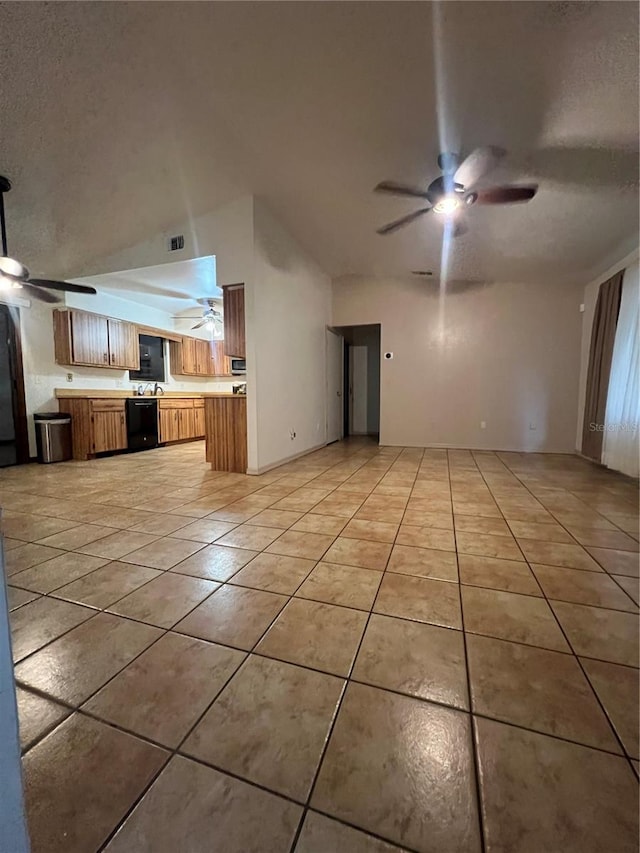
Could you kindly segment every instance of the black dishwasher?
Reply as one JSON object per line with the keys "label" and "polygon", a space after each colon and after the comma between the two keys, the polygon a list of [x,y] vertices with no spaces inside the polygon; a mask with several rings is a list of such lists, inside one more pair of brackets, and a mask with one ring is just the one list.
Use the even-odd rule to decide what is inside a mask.
{"label": "black dishwasher", "polygon": [[158,444],[158,403],[157,399],[130,398],[126,400],[128,450],[137,450],[155,448]]}

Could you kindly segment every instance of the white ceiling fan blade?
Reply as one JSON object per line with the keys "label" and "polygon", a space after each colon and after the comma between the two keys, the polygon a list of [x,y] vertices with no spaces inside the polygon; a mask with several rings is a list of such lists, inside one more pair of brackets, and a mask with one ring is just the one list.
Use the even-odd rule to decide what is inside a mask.
{"label": "white ceiling fan blade", "polygon": [[202,320],[197,324],[192,327],[191,326],[192,330],[198,329],[206,325],[207,325],[207,319],[206,318]]}
{"label": "white ceiling fan blade", "polygon": [[506,154],[504,149],[494,146],[483,146],[475,149],[461,164],[455,172],[454,177],[455,183],[463,185],[466,190],[471,188],[484,176],[494,169]]}

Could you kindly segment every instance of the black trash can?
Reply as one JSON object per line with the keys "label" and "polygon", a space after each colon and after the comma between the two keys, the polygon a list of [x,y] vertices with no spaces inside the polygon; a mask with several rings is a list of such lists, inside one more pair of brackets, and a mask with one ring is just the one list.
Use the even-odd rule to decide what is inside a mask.
{"label": "black trash can", "polygon": [[37,448],[37,458],[39,463],[48,463],[68,460],[72,458],[71,416],[65,413],[51,412],[34,414]]}

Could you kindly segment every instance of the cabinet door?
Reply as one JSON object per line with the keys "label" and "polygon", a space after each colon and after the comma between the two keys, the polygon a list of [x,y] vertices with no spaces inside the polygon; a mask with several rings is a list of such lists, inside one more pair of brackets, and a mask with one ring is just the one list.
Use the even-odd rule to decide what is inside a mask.
{"label": "cabinet door", "polygon": [[109,366],[108,322],[106,317],[83,312],[71,311],[71,334],[73,363],[105,367]]}
{"label": "cabinet door", "polygon": [[140,368],[139,355],[139,343],[137,327],[130,323],[113,319],[108,319],[109,360],[110,366],[135,370]]}
{"label": "cabinet door", "polygon": [[125,415],[124,411],[97,411],[92,414],[93,440],[93,453],[126,449],[127,445],[127,435]]}
{"label": "cabinet door", "polygon": [[174,441],[178,440],[179,436],[178,409],[161,408],[159,411],[159,441],[162,443]]}
{"label": "cabinet door", "polygon": [[197,357],[198,353],[197,345],[198,343],[197,339],[185,336],[182,341],[182,373],[195,375],[198,371],[198,361]]}
{"label": "cabinet door", "polygon": [[244,285],[231,285],[223,287],[224,338],[224,351],[227,356],[242,358],[246,358],[245,327],[244,291]]}
{"label": "cabinet door", "polygon": [[205,435],[205,413],[204,406],[194,408],[194,437],[201,437]]}
{"label": "cabinet door", "polygon": [[194,408],[182,408],[177,410],[178,418],[178,437],[180,440],[193,438],[195,435],[195,427]]}
{"label": "cabinet door", "polygon": [[208,376],[213,375],[214,371],[213,364],[213,357],[212,342],[205,340],[196,340],[197,371],[198,375]]}
{"label": "cabinet door", "polygon": [[223,340],[213,342],[213,373],[217,376],[227,376],[231,374],[231,359],[225,355],[224,349],[225,343]]}

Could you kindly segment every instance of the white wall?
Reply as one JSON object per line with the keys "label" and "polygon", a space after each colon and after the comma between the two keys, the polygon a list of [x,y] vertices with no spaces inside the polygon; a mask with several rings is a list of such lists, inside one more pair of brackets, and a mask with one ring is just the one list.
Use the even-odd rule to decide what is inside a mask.
{"label": "white wall", "polygon": [[[262,470],[290,457],[324,444],[326,439],[326,327],[330,324],[331,304],[331,281],[291,237],[264,205],[256,201],[254,208],[254,271],[247,297],[247,338],[250,345],[247,366],[255,369],[255,388],[257,453],[250,470]],[[291,429],[297,434],[294,439],[289,438]]]}
{"label": "white wall", "polygon": [[442,300],[437,284],[414,278],[396,279],[349,276],[333,281],[333,326],[381,323],[381,350],[394,352],[394,359],[381,362],[380,444],[391,445],[465,447],[483,449],[573,452],[580,356],[582,288],[541,281],[538,285],[508,284],[479,285],[468,288],[452,287]]}
{"label": "white wall", "polygon": [[581,358],[579,381],[579,390],[575,446],[576,450],[581,451],[588,364],[592,329],[596,303],[600,285],[620,270],[638,263],[640,251],[636,249],[609,267],[585,286],[582,298],[584,309],[582,317]]}

